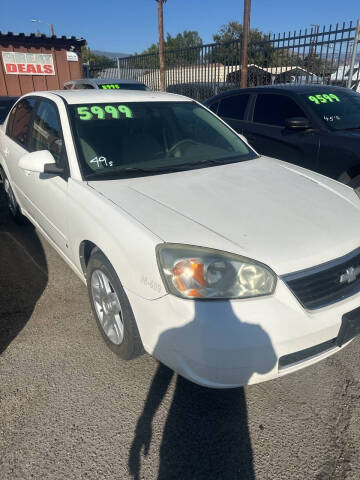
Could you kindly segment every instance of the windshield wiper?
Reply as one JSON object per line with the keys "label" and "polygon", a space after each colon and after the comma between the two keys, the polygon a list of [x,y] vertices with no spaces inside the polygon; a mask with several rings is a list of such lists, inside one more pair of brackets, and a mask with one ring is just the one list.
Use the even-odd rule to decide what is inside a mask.
{"label": "windshield wiper", "polygon": [[232,162],[240,157],[240,155],[238,154],[230,156],[216,159],[209,159],[198,162],[198,164],[205,165],[203,164],[216,165],[225,164],[229,162],[231,163]]}
{"label": "windshield wiper", "polygon": [[355,127],[350,127],[342,129],[343,130],[347,130],[345,131],[352,130],[358,130],[360,129],[360,125]]}
{"label": "windshield wiper", "polygon": [[229,157],[224,157],[217,159],[210,159],[187,163],[183,163],[175,165],[170,165],[154,168],[127,167],[113,171],[108,170],[100,172],[93,172],[86,175],[86,179],[116,179],[123,176],[136,174],[143,175],[141,174],[150,175],[160,173],[174,172],[179,171],[196,169],[200,167],[204,167],[207,165],[221,165],[234,162],[241,155],[237,154]]}
{"label": "windshield wiper", "polygon": [[197,168],[201,165],[211,162],[212,165],[212,161],[203,161],[205,162],[188,163],[180,164],[172,166],[171,165],[167,166],[150,169],[145,168],[131,167],[127,168],[119,169],[115,171],[95,172],[86,175],[86,180],[93,179],[114,179],[125,176],[130,175],[136,174],[143,175],[150,175],[158,173],[163,173],[180,171],[186,169],[193,169]]}
{"label": "windshield wiper", "polygon": [[86,179],[101,178],[105,178],[107,179],[112,178],[116,179],[119,175],[126,174],[130,174],[130,175],[134,173],[144,174],[150,174],[155,173],[159,171],[159,169],[148,169],[133,167],[130,167],[126,168],[120,169],[113,171],[109,171],[109,170],[101,172],[97,171],[86,175]]}

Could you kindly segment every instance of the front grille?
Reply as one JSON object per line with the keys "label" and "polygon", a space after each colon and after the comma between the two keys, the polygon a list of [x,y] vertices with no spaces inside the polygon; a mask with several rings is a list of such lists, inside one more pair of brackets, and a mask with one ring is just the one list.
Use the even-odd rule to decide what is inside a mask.
{"label": "front grille", "polygon": [[[285,275],[281,277],[299,301],[305,308],[310,310],[319,308],[339,301],[360,291],[360,247],[354,251],[344,256],[329,262],[304,270],[290,274]],[[339,279],[342,278],[342,283]]]}

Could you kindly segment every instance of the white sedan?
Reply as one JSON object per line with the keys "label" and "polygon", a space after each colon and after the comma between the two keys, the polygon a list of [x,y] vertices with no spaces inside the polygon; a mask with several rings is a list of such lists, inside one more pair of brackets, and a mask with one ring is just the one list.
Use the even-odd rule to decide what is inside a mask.
{"label": "white sedan", "polygon": [[22,97],[14,106],[0,132],[0,156],[1,172],[10,210],[17,222],[25,215],[47,239],[87,286],[95,318],[107,345],[124,360],[146,351],[188,379],[208,387],[225,388],[266,381],[307,366],[336,352],[360,333],[360,200],[351,188],[315,173],[280,161],[258,156],[240,136],[207,109],[186,97],[159,93],[123,91],[82,91],[35,92]]}

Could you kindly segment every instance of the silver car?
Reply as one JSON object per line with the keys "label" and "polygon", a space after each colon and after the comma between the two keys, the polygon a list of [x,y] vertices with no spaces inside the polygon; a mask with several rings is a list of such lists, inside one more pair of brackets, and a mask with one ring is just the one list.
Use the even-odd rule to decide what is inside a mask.
{"label": "silver car", "polygon": [[86,78],[82,79],[68,81],[64,83],[63,89],[67,90],[74,89],[91,89],[114,90],[134,90],[149,91],[150,89],[144,84],[140,82],[135,80],[131,80],[115,78]]}

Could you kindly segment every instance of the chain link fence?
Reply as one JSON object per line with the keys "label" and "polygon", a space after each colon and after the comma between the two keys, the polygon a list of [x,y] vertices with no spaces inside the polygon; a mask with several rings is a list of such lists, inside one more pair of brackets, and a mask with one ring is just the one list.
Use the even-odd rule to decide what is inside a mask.
{"label": "chain link fence", "polygon": [[[360,92],[360,57],[358,37],[360,21],[326,26],[313,25],[310,29],[264,36],[262,40],[254,42],[250,41],[248,51],[248,86],[268,85],[284,83],[304,84],[308,83],[329,84],[349,87]],[[191,48],[165,51],[166,77],[166,88],[168,92],[182,94],[201,101],[224,90],[240,87],[241,75],[241,39],[231,42],[210,44]],[[159,53],[154,54],[138,55],[117,59],[116,66],[109,68],[100,68],[90,71],[90,75],[96,77],[134,79],[144,83],[153,90],[160,90]]]}

